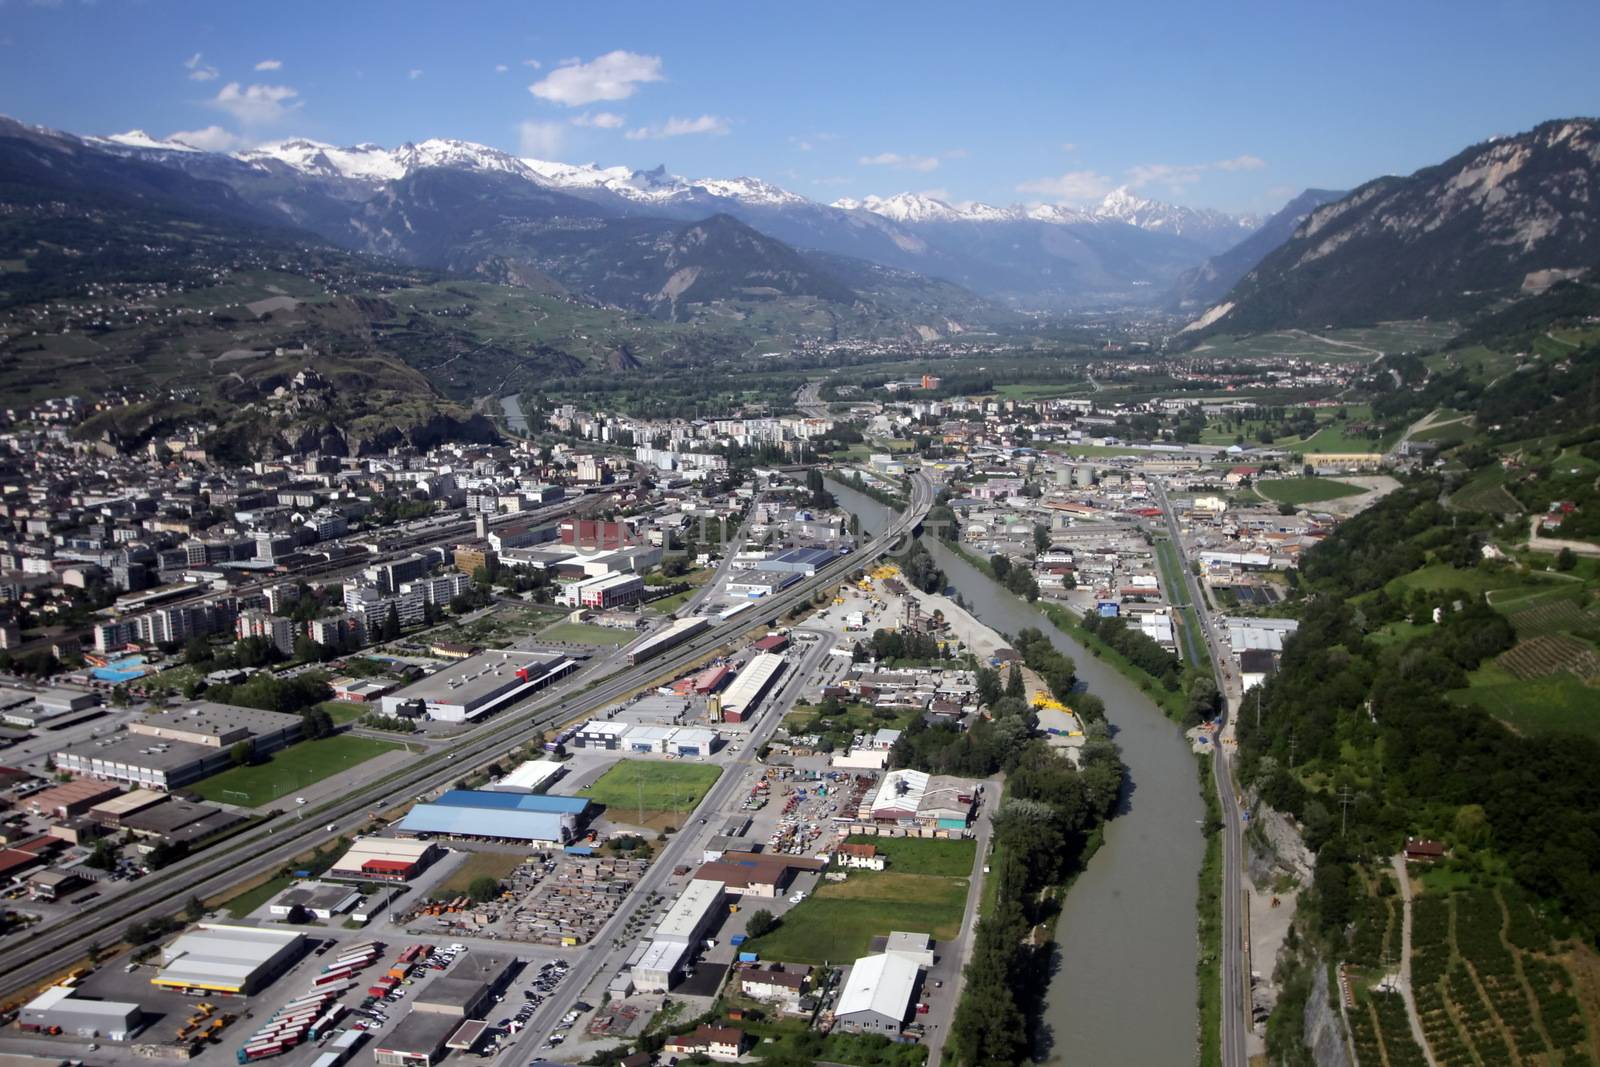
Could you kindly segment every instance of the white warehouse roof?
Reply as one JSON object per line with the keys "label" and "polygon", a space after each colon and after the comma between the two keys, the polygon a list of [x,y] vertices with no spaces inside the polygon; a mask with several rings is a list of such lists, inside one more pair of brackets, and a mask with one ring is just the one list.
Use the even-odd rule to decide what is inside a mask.
{"label": "white warehouse roof", "polygon": [[897,953],[884,953],[860,958],[853,965],[835,1010],[835,1016],[841,1018],[860,1012],[871,1011],[889,1018],[904,1020],[908,1013],[919,970],[918,962],[906,955]]}

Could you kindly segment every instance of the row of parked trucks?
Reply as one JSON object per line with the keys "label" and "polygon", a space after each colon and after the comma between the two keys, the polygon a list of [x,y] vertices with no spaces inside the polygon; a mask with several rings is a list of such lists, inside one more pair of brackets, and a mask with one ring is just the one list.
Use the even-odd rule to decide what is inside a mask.
{"label": "row of parked trucks", "polygon": [[363,941],[345,947],[337,958],[323,967],[305,994],[290,1001],[273,1014],[237,1052],[237,1063],[245,1064],[277,1056],[310,1040],[315,1040],[330,1033],[347,1012],[340,1000],[357,982],[357,974],[377,961],[383,945],[376,941]]}

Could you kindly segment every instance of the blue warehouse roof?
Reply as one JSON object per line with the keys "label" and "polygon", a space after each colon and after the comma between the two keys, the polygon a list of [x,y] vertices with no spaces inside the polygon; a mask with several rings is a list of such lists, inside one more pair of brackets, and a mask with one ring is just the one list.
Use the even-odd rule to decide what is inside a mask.
{"label": "blue warehouse roof", "polygon": [[445,792],[434,803],[440,806],[484,809],[488,810],[577,815],[586,811],[590,803],[587,798],[458,789]]}
{"label": "blue warehouse roof", "polygon": [[833,550],[825,548],[810,548],[802,547],[785,550],[773,557],[773,561],[788,563],[809,563],[815,565],[820,565],[828,562],[836,555]]}
{"label": "blue warehouse roof", "polygon": [[397,827],[404,832],[488,837],[530,841],[560,842],[564,839],[561,815],[550,813],[494,810],[481,808],[420,804],[413,807]]}

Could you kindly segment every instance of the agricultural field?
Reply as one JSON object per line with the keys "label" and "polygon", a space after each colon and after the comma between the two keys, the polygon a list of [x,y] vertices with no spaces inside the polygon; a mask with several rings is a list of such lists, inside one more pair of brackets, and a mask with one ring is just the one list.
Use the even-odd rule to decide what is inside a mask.
{"label": "agricultural field", "polygon": [[569,613],[569,609],[549,605],[528,604],[524,605],[502,605],[466,624],[448,624],[429,631],[413,640],[439,641],[472,646],[503,647],[519,639],[537,634],[557,620],[563,619]]}
{"label": "agricultural field", "polygon": [[1564,960],[1570,946],[1557,944],[1523,898],[1514,890],[1477,887],[1447,894],[1425,893],[1414,903],[1412,986],[1425,1035],[1439,1067],[1478,1064],[1521,1064],[1556,1067],[1594,1063],[1572,973]]}
{"label": "agricultural field", "polygon": [[1366,490],[1358,486],[1328,478],[1313,477],[1309,478],[1269,479],[1259,482],[1256,487],[1258,493],[1271,500],[1279,502],[1299,505],[1363,494]]}
{"label": "agricultural field", "polygon": [[1586,680],[1600,677],[1600,657],[1591,644],[1564,633],[1548,633],[1521,642],[1496,658],[1498,665],[1519,680],[1528,681],[1565,671]]}
{"label": "agricultural field", "polygon": [[261,806],[334,775],[351,769],[367,761],[405,746],[393,742],[342,734],[336,736],[299,742],[275,753],[260,763],[230,769],[185,788],[206,800],[252,807]]}
{"label": "agricultural field", "polygon": [[1335,362],[1373,360],[1384,354],[1435,348],[1459,332],[1456,324],[1448,322],[1418,321],[1395,321],[1368,327],[1344,328],[1314,333],[1301,330],[1287,330],[1242,337],[1217,337],[1199,345],[1193,350],[1213,358],[1294,357]]}
{"label": "agricultural field", "polygon": [[721,774],[721,768],[708,764],[637,759],[621,759],[592,784],[579,792],[596,803],[618,809],[619,816],[625,817],[629,812],[641,808],[648,812],[668,812],[687,813],[697,805]]}
{"label": "agricultural field", "polygon": [[1491,663],[1469,674],[1469,687],[1449,692],[1449,698],[1459,704],[1476,705],[1520,732],[1532,735],[1563,733],[1580,733],[1600,739],[1600,687],[1586,683],[1574,675],[1562,672],[1529,681],[1521,681]]}
{"label": "agricultural field", "polygon": [[777,929],[744,945],[746,949],[760,952],[762,958],[816,964],[849,960],[868,954],[871,938],[898,930],[928,931],[937,941],[950,940],[958,934],[966,900],[967,878],[899,872],[892,866],[883,872],[855,871],[845,882],[820,884],[809,898],[785,912]]}
{"label": "agricultural field", "polygon": [[[1525,640],[1568,631],[1600,630],[1600,618],[1592,611],[1585,611],[1575,599],[1550,597],[1530,606],[1510,609],[1504,604],[1498,606],[1506,612],[1519,637]],[[1582,596],[1582,589],[1574,589],[1572,593]]]}
{"label": "agricultural field", "polygon": [[1493,465],[1476,475],[1448,498],[1450,505],[1462,510],[1497,514],[1522,513],[1524,509],[1519,501],[1504,488],[1508,475],[1506,470],[1497,465]]}

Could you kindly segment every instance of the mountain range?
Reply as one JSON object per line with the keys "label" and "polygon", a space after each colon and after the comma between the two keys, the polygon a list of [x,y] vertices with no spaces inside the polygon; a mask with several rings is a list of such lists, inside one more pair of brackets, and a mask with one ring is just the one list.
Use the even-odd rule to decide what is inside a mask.
{"label": "mountain range", "polygon": [[[340,147],[303,139],[282,141],[226,156],[132,131],[82,142],[109,153],[179,168],[192,175],[224,182],[245,198],[342,244],[431,265],[447,262],[437,233],[410,233],[403,241],[373,219],[398,212],[416,221],[408,195],[424,171],[447,171],[478,186],[460,194],[481,203],[484,196],[504,197],[522,214],[538,201],[541,217],[698,221],[720,213],[801,251],[846,256],[955,283],[988,298],[1030,308],[1148,304],[1158,300],[1181,273],[1255,232],[1259,219],[1163,204],[1118,188],[1095,207],[959,205],[916,193],[822,204],[754,177],[684,179],[660,168],[641,170],[526,159],[473,143],[437,138],[390,148],[369,144]],[[560,265],[536,253],[535,260],[559,271]],[[534,248],[545,243],[524,233],[522,239]],[[353,224],[341,216],[361,215]]]}
{"label": "mountain range", "polygon": [[1318,328],[1427,317],[1463,319],[1569,279],[1593,276],[1600,264],[1600,122],[1586,117],[1548,121],[1522,134],[1491,139],[1408,176],[1380,177],[1333,201],[1312,208],[1287,239],[1266,253],[1219,302],[1213,303],[1186,331],[1192,336],[1210,333],[1248,333],[1287,327]]}

